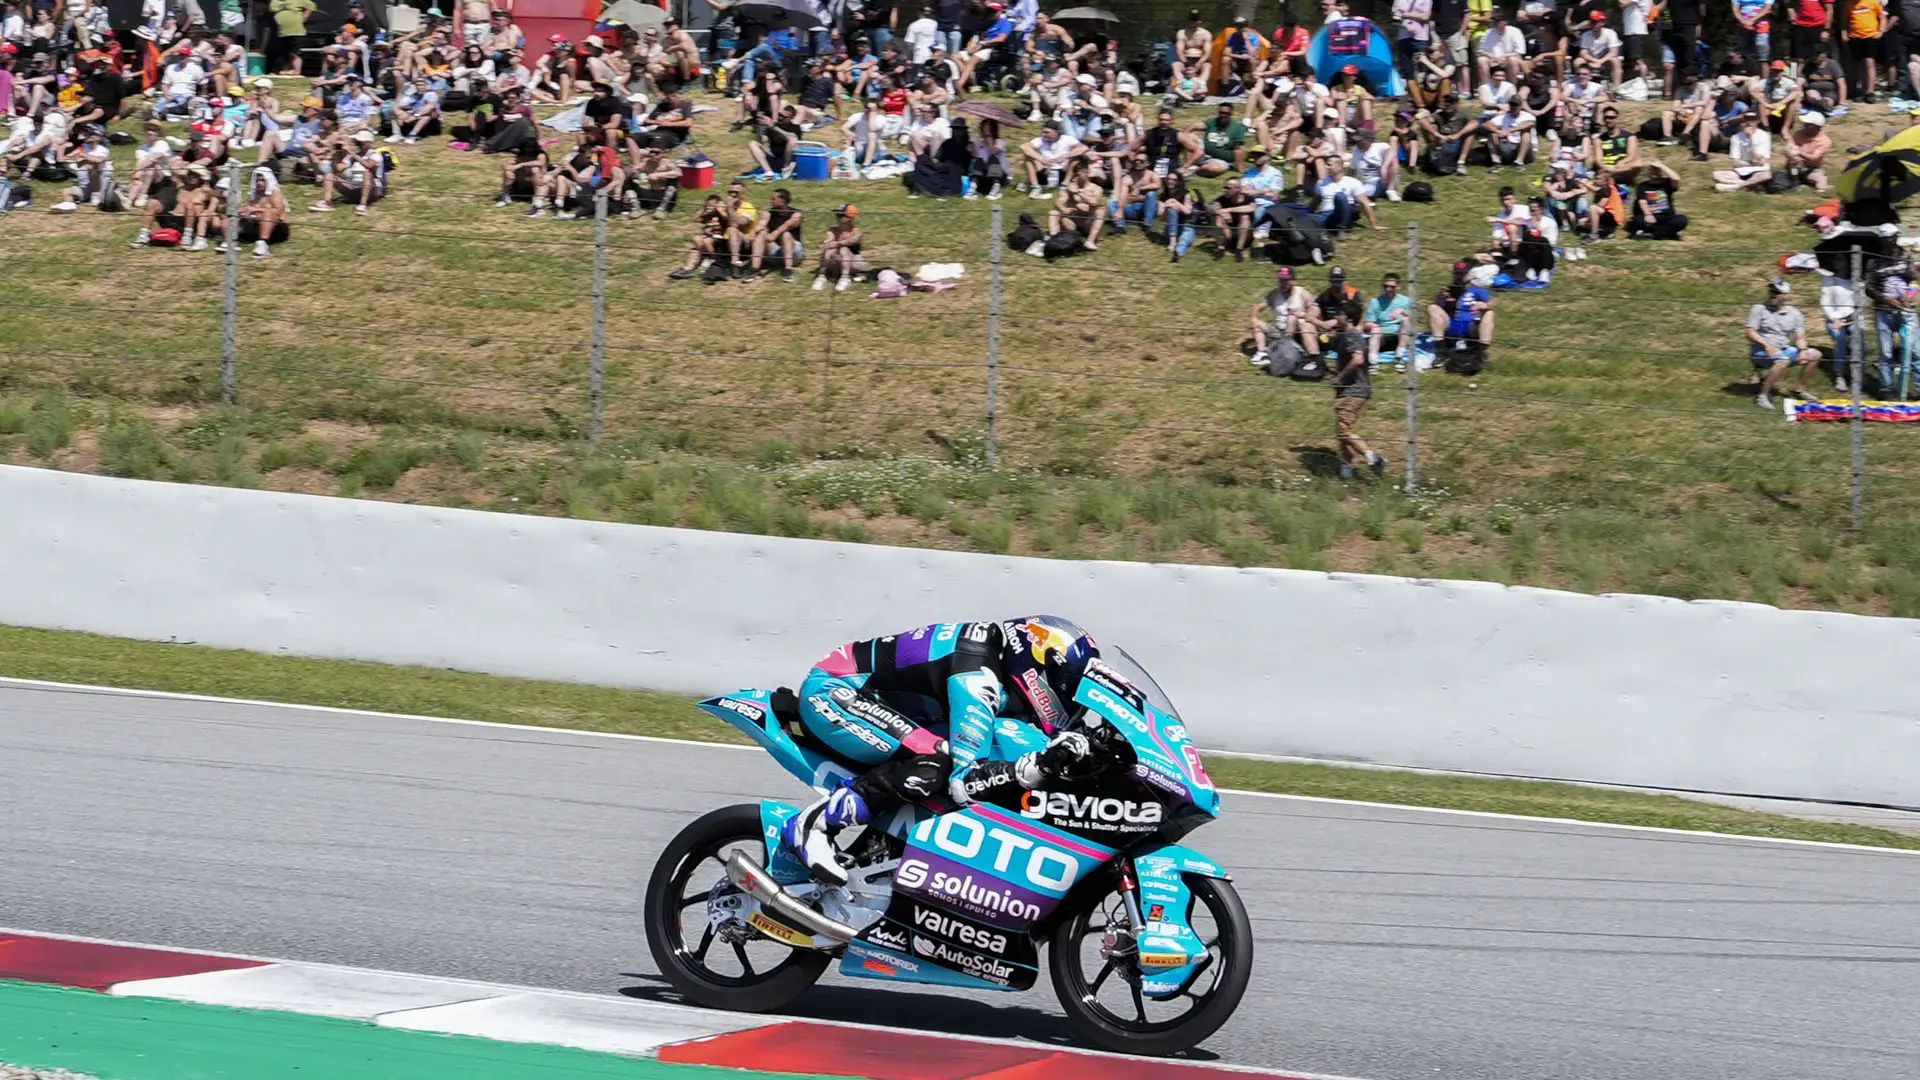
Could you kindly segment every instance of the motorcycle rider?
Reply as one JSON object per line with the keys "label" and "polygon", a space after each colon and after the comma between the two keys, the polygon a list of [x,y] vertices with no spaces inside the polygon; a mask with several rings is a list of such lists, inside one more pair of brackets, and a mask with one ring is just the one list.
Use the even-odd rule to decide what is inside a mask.
{"label": "motorcycle rider", "polygon": [[[806,730],[844,759],[871,766],[852,783],[811,804],[785,824],[784,841],[801,854],[818,881],[845,886],[849,875],[838,859],[831,834],[909,802],[962,805],[1010,790],[1033,789],[1090,752],[1090,742],[1082,731],[1068,731],[1080,680],[1100,650],[1091,636],[1073,622],[1054,616],[1034,616],[1002,622],[949,623],[843,645],[815,664],[800,689],[800,715]],[[1052,738],[1045,750],[1011,761],[980,762],[1001,716],[1031,722]],[[1087,712],[1086,723],[1098,724],[1098,716]]]}

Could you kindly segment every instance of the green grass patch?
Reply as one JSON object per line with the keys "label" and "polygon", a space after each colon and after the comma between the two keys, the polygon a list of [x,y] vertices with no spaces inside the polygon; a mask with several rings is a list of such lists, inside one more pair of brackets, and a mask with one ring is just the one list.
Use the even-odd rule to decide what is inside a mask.
{"label": "green grass patch", "polygon": [[[671,695],[426,668],[314,659],[111,638],[70,632],[0,627],[0,675],[15,677],[550,727],[741,744],[749,741],[736,730],[699,712],[688,699]],[[1616,791],[1569,784],[1449,776],[1313,764],[1281,763],[1210,754],[1207,768],[1221,787],[1322,797],[1920,850],[1920,837],[1858,826],[1830,824],[1718,806],[1677,797]]]}

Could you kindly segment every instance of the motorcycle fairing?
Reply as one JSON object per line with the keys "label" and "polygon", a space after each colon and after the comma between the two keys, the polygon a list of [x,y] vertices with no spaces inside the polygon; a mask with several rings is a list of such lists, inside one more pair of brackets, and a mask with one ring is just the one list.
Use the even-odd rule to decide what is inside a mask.
{"label": "motorcycle fairing", "polygon": [[1141,692],[1096,659],[1089,663],[1086,676],[1081,679],[1073,700],[1130,734],[1137,760],[1135,772],[1165,791],[1188,800],[1205,813],[1218,815],[1219,797],[1201,761],[1200,755],[1188,738],[1184,723],[1152,707]]}
{"label": "motorcycle fairing", "polygon": [[1230,880],[1229,874],[1214,861],[1182,845],[1167,845],[1140,852],[1132,857],[1144,927],[1138,942],[1143,994],[1159,1001],[1179,994],[1204,970],[1198,963],[1208,952],[1190,926],[1192,894],[1184,879],[1185,873]]}
{"label": "motorcycle fairing", "polygon": [[741,730],[768,752],[781,767],[823,793],[852,782],[854,774],[842,765],[796,742],[782,727],[774,712],[771,692],[748,689],[698,702],[699,708]]}
{"label": "motorcycle fairing", "polygon": [[791,885],[811,881],[811,875],[803,860],[782,841],[785,823],[799,813],[799,809],[788,804],[774,800],[761,800],[761,814],[763,840],[767,854],[766,870],[782,885]]}
{"label": "motorcycle fairing", "polygon": [[1074,884],[1115,857],[1117,850],[1025,818],[1000,807],[975,803],[963,809],[922,820],[909,834],[895,879],[895,893],[920,899],[1006,931],[1026,933],[1055,909]]}
{"label": "motorcycle fairing", "polygon": [[894,950],[881,948],[859,939],[849,943],[840,965],[841,974],[855,978],[949,986],[970,989],[1004,990],[1023,989],[1027,987],[1004,986],[978,979],[959,971],[907,956]]}

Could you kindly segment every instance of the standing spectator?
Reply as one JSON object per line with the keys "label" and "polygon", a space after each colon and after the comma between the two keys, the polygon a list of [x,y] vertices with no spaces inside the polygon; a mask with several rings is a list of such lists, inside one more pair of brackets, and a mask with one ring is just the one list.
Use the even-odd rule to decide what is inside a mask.
{"label": "standing spectator", "polygon": [[1825,194],[1828,188],[1828,178],[1824,168],[1825,157],[1831,150],[1831,140],[1825,131],[1826,118],[1818,112],[1804,111],[1798,116],[1798,125],[1789,138],[1786,150],[1786,163],[1789,177],[1796,186],[1812,186],[1817,193]]}
{"label": "standing spectator", "polygon": [[1771,136],[1750,112],[1738,117],[1736,130],[1730,140],[1729,153],[1732,168],[1724,170],[1715,170],[1716,191],[1729,192],[1758,186],[1772,179],[1771,152]]}
{"label": "standing spectator", "polygon": [[1704,15],[1704,0],[1668,0],[1667,9],[1672,26],[1671,45],[1673,59],[1667,70],[1666,87],[1669,95],[1678,83],[1679,74],[1684,71],[1697,73],[1700,30]]}
{"label": "standing spectator", "polygon": [[1399,26],[1397,42],[1397,51],[1402,74],[1410,78],[1415,74],[1417,58],[1429,52],[1434,41],[1433,28],[1434,0],[1393,0],[1392,13]]}
{"label": "standing spectator", "polygon": [[1402,370],[1413,354],[1412,315],[1412,300],[1400,291],[1401,283],[1398,274],[1388,273],[1382,278],[1382,293],[1368,301],[1364,315],[1363,329],[1368,337],[1367,356],[1369,368],[1378,368],[1382,350],[1395,354]]}
{"label": "standing spectator", "polygon": [[1874,325],[1877,342],[1877,393],[1889,398],[1901,390],[1896,381],[1894,361],[1897,354],[1911,354],[1914,325],[1916,273],[1905,256],[1883,252],[1869,255],[1866,264],[1866,291],[1873,305]]}
{"label": "standing spectator", "polygon": [[1833,0],[1789,0],[1791,12],[1791,41],[1794,58],[1805,64],[1816,61],[1822,51],[1831,52],[1832,44],[1829,28],[1833,18]]}
{"label": "standing spectator", "polygon": [[1334,393],[1334,411],[1341,464],[1339,474],[1342,479],[1351,479],[1355,474],[1355,462],[1362,462],[1378,477],[1385,477],[1386,460],[1368,445],[1357,431],[1358,421],[1371,392],[1367,344],[1365,338],[1354,329],[1362,320],[1362,309],[1356,301],[1339,304],[1332,312],[1332,331],[1327,350]]}
{"label": "standing spectator", "polygon": [[1622,54],[1625,61],[1632,66],[1634,77],[1644,80],[1648,79],[1651,73],[1647,62],[1651,42],[1650,25],[1656,0],[1618,0],[1622,15]]}
{"label": "standing spectator", "polygon": [[1765,67],[1771,60],[1770,17],[1775,5],[1775,0],[1731,0],[1732,11],[1737,25],[1737,46],[1740,53]]}
{"label": "standing spectator", "polygon": [[931,7],[922,7],[918,18],[909,24],[903,36],[908,47],[907,60],[915,66],[926,63],[931,56],[931,51],[939,35],[939,24]]}
{"label": "standing spectator", "polygon": [[1776,279],[1770,284],[1766,302],[1752,306],[1746,324],[1746,332],[1753,368],[1763,373],[1756,402],[1759,407],[1770,410],[1773,406],[1772,395],[1790,366],[1798,366],[1794,395],[1806,400],[1818,400],[1804,389],[1809,373],[1819,362],[1822,356],[1818,350],[1808,347],[1803,316],[1789,301],[1790,285],[1782,279]]}
{"label": "standing spectator", "polygon": [[[1821,269],[1820,307],[1834,348],[1828,353],[1827,367],[1836,391],[1843,394],[1850,392],[1849,370],[1853,355],[1853,320],[1857,310],[1854,280]],[[1863,379],[1862,393],[1866,392]]]}
{"label": "standing spectator", "polygon": [[1469,52],[1470,34],[1467,26],[1468,0],[1432,0],[1433,34],[1435,42],[1444,48],[1447,62],[1456,69],[1458,90],[1471,93],[1473,85]]}
{"label": "standing spectator", "polygon": [[1874,104],[1874,92],[1880,88],[1880,43],[1891,23],[1884,0],[1851,0],[1847,6],[1847,46],[1860,77],[1853,87],[1853,99],[1864,104]]}

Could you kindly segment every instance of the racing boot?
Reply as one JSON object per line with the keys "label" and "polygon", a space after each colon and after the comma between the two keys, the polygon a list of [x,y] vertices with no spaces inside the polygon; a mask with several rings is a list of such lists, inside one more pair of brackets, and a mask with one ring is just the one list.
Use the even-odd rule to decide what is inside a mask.
{"label": "racing boot", "polygon": [[804,809],[785,823],[782,840],[800,854],[815,879],[830,886],[840,887],[848,884],[849,876],[832,841],[832,832],[851,825],[865,825],[869,819],[869,809],[864,799],[850,788],[839,788]]}

